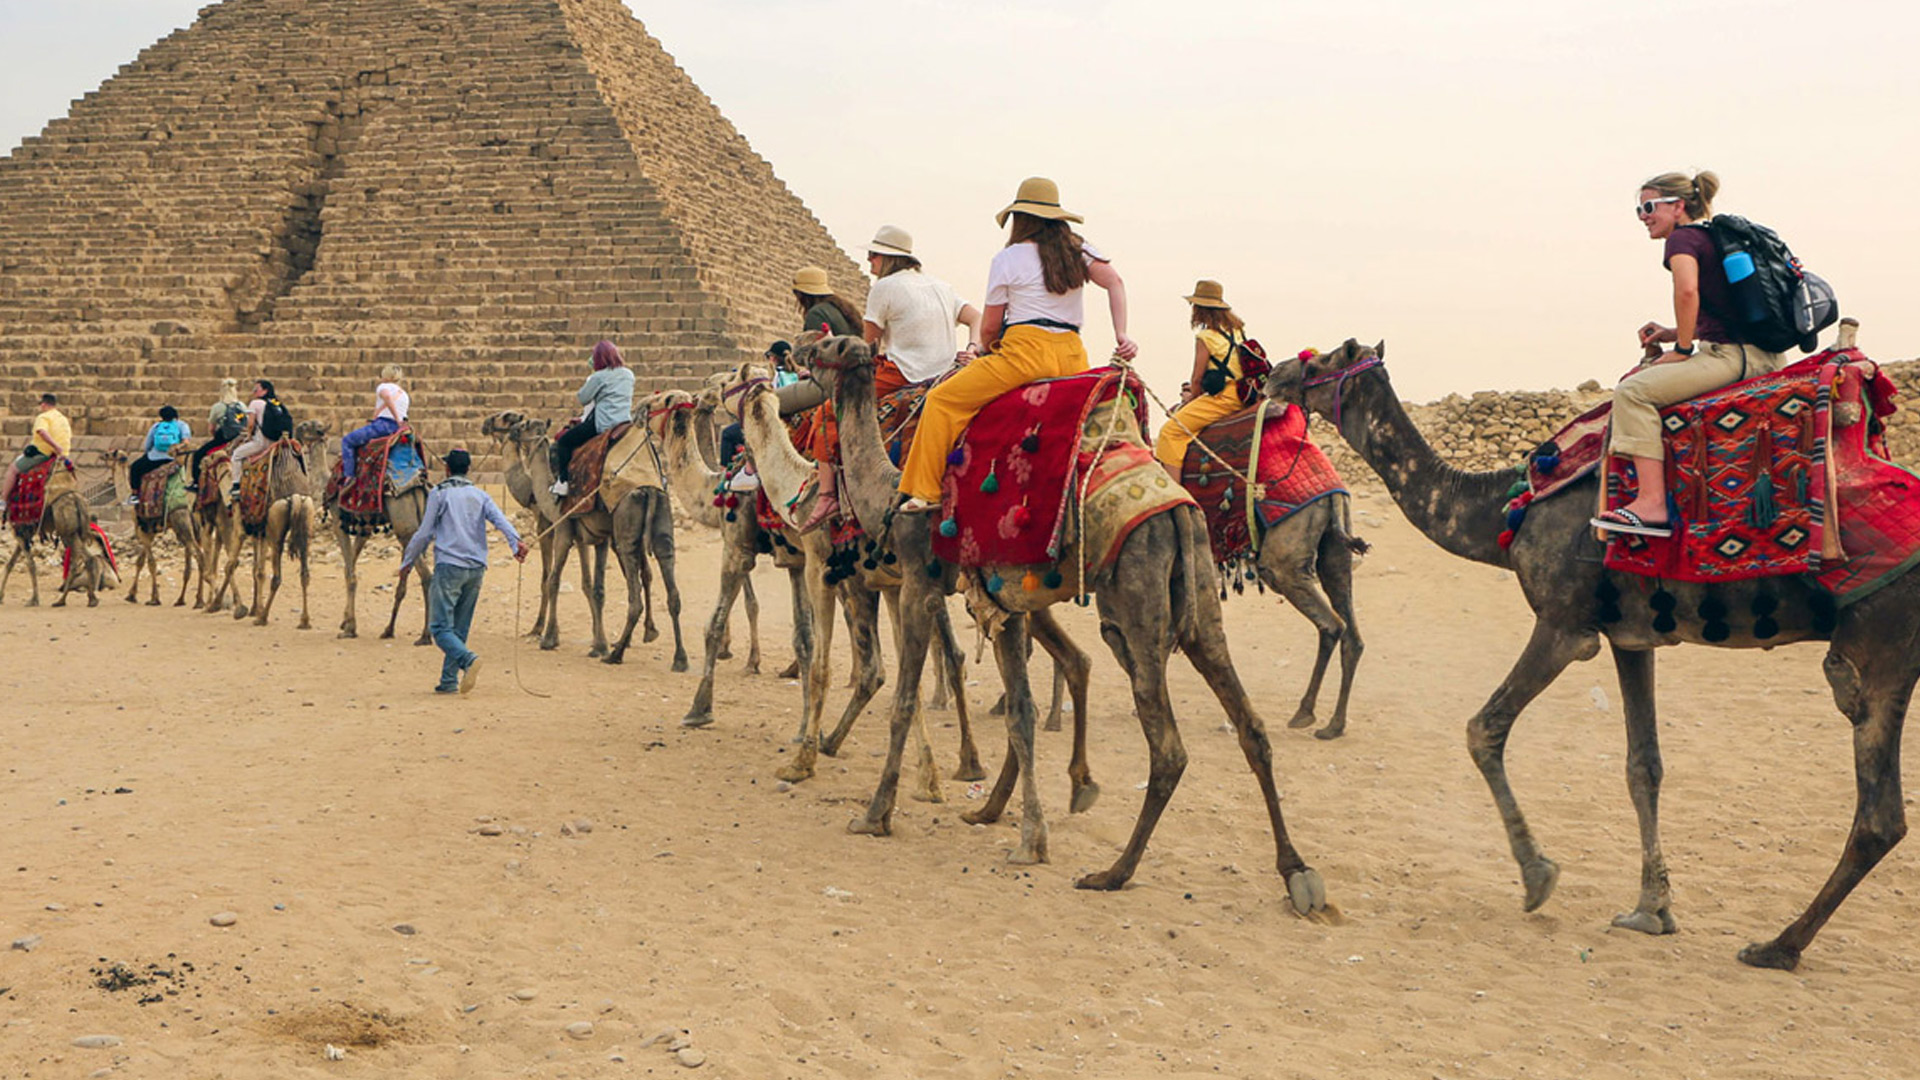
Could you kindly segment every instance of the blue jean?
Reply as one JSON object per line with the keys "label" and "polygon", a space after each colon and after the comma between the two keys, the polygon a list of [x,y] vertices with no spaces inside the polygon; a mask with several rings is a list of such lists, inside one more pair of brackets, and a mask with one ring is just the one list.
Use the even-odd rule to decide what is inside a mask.
{"label": "blue jean", "polygon": [[342,437],[340,454],[343,468],[342,477],[349,480],[355,476],[356,464],[355,458],[358,449],[374,439],[387,437],[398,431],[398,424],[390,417],[382,416]]}
{"label": "blue jean", "polygon": [[429,630],[436,645],[445,653],[439,688],[445,690],[457,689],[460,672],[477,656],[466,645],[486,568],[454,566],[442,561],[434,567],[428,590],[429,606]]}

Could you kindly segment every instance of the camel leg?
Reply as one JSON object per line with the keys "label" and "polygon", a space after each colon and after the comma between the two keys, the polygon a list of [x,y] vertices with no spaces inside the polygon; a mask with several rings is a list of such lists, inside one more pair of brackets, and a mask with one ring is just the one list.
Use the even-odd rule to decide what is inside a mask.
{"label": "camel leg", "polygon": [[965,653],[953,625],[949,609],[943,597],[936,607],[934,622],[939,639],[941,669],[944,684],[952,687],[952,699],[958,723],[960,742],[958,762],[952,778],[962,781],[977,781],[986,778],[986,773],[980,759],[970,721],[970,710],[965,690]]}
{"label": "camel leg", "polygon": [[[609,546],[605,541],[591,545],[593,572],[591,585],[587,592],[589,602],[592,628],[592,644],[588,654],[589,658],[604,658],[609,652],[604,623],[605,589]],[[583,551],[581,555],[583,571],[587,565],[588,551]]]}
{"label": "camel leg", "polygon": [[801,678],[803,705],[801,729],[795,733],[795,743],[804,737],[805,720],[811,687],[802,676],[811,659],[816,636],[810,612],[810,597],[807,587],[804,567],[790,569],[790,595],[793,619],[793,647],[795,658],[788,671],[782,673],[781,678]]}
{"label": "camel leg", "polygon": [[160,595],[158,572],[158,546],[160,535],[157,527],[149,540],[146,554],[149,566],[149,582],[150,596],[146,606],[162,606]]}
{"label": "camel leg", "polygon": [[[134,564],[130,587],[125,597],[126,602],[137,604],[141,574],[151,552],[151,542],[136,524],[134,539],[136,547],[134,555]],[[157,581],[155,587],[157,593]]]}
{"label": "camel leg", "polygon": [[28,550],[28,541],[16,537],[16,544],[8,559],[4,572],[0,574],[0,602],[4,602],[5,585],[10,578],[16,564]]}
{"label": "camel leg", "polygon": [[674,673],[685,673],[688,669],[688,657],[684,646],[680,619],[682,604],[675,573],[676,564],[671,503],[664,495],[653,501],[650,547],[659,570],[667,602],[667,611],[673,634],[674,654],[670,669]]}
{"label": "camel leg", "polygon": [[1355,675],[1364,649],[1354,612],[1352,581],[1353,551],[1344,532],[1330,530],[1322,534],[1319,573],[1321,585],[1343,627],[1341,638],[1341,685],[1333,716],[1327,725],[1314,733],[1317,739],[1327,740],[1337,738],[1344,734]]}
{"label": "camel leg", "polygon": [[[539,642],[540,650],[549,651],[557,649],[559,642],[558,620],[557,616],[559,587],[570,554],[574,546],[573,527],[570,522],[564,521],[555,527],[552,537],[552,560],[542,583],[543,607],[547,616]],[[590,590],[589,574],[582,556],[582,579],[584,593]]]}
{"label": "camel leg", "polygon": [[[270,508],[264,543],[256,543],[256,609],[253,624],[264,627],[269,621],[271,609],[282,581],[283,556],[291,526],[291,507],[288,500],[283,500]],[[259,599],[263,557],[271,553],[269,574],[263,602]]]}
{"label": "camel leg", "polygon": [[730,611],[736,595],[745,587],[755,556],[752,549],[729,543],[723,546],[720,585],[716,606],[705,631],[702,678],[693,702],[682,721],[684,727],[702,727],[713,723],[712,707],[716,667],[720,649],[727,636]]}
{"label": "camel leg", "polygon": [[[310,560],[312,545],[312,529],[315,511],[311,498],[297,495],[290,510],[290,523],[294,556],[299,561],[301,594],[301,617],[295,628],[303,631],[311,628],[309,589],[310,585]],[[279,562],[276,557],[276,571]]]}
{"label": "camel leg", "polygon": [[919,694],[936,611],[945,607],[945,597],[938,587],[927,582],[923,575],[908,575],[898,595],[896,613],[898,628],[898,678],[889,733],[888,750],[880,779],[864,816],[849,823],[848,829],[851,833],[879,836],[889,835],[907,737],[920,712]]}
{"label": "camel leg", "polygon": [[1091,809],[1099,797],[1100,789],[1092,777],[1087,754],[1087,716],[1086,697],[1091,666],[1090,658],[1069,638],[1050,611],[1041,611],[1032,616],[1034,638],[1053,660],[1056,710],[1062,683],[1070,684],[1073,690],[1074,720],[1072,755],[1068,771],[1071,785],[1070,813],[1080,813]]}
{"label": "camel leg", "polygon": [[37,562],[24,542],[16,555],[21,551],[25,551],[31,590],[30,598],[26,606],[30,608],[40,606],[37,577]]}
{"label": "camel leg", "polygon": [[[834,756],[868,702],[884,683],[877,640],[880,593],[869,589],[855,580],[840,587],[854,663],[853,693],[836,727],[820,742],[821,754]],[[922,728],[919,732],[921,749],[929,755]],[[890,600],[890,607],[898,602]],[[940,801],[936,798],[922,801]]]}
{"label": "camel leg", "polygon": [[[343,639],[357,638],[357,590],[358,584],[357,563],[364,546],[364,540],[349,533],[336,517],[335,533],[342,555],[342,564],[346,595],[345,609],[337,637]],[[404,580],[397,585],[396,592],[404,591]],[[391,626],[389,632],[382,637],[391,637]]]}
{"label": "camel leg", "polygon": [[[647,509],[643,498],[636,493],[621,501],[612,516],[611,545],[627,586],[627,605],[622,632],[604,658],[606,664],[621,664],[630,645],[634,630],[644,615],[650,629],[652,622],[651,612],[646,610],[650,600],[650,569],[648,565],[648,539],[645,524]],[[646,636],[642,641],[652,641],[656,632]]]}
{"label": "camel leg", "polygon": [[794,760],[776,772],[776,778],[793,783],[813,777],[820,744],[821,719],[831,678],[831,644],[836,607],[836,589],[825,584],[824,559],[809,557],[805,566],[804,580],[813,633],[806,667],[799,749]]}
{"label": "camel leg", "polygon": [[[760,674],[760,657],[758,626],[759,605],[750,574],[743,583],[742,593],[747,616],[750,636],[749,653],[746,666],[746,674]],[[728,659],[732,657],[730,635],[723,641],[719,659]]]}
{"label": "camel leg", "polygon": [[540,555],[540,592],[538,613],[535,621],[528,632],[528,636],[537,639],[544,639],[546,625],[549,619],[550,599],[546,590],[546,581],[552,572],[553,554],[553,542],[551,534],[543,530],[537,539]]}
{"label": "camel leg", "polygon": [[1048,862],[1048,831],[1039,795],[1035,765],[1035,731],[1037,712],[1028,682],[1026,669],[1031,648],[1027,617],[1015,615],[1009,618],[994,644],[1009,698],[1007,722],[1010,754],[1020,774],[1022,801],[1021,832],[1019,844],[1008,856],[1008,861],[1019,866]]}
{"label": "camel leg", "polygon": [[425,609],[430,605],[424,602],[429,595],[432,573],[429,555],[423,553],[414,563],[410,575],[398,579],[390,609],[389,621],[381,635],[381,639],[392,639],[395,635],[398,614],[408,593],[408,578],[418,578],[420,594],[423,598],[423,627],[420,635],[414,642],[415,647],[433,644],[430,629],[431,613]]}
{"label": "camel leg", "polygon": [[[1750,944],[1739,952],[1739,960],[1751,966],[1793,971],[1802,953],[1852,890],[1907,833],[1900,769],[1901,732],[1919,669],[1912,651],[1916,631],[1890,634],[1883,603],[1879,621],[1857,610],[1835,637],[1823,667],[1837,705],[1852,724],[1856,781],[1856,811],[1840,860],[1805,911],[1771,942]],[[1912,615],[1903,615],[1899,621],[1912,627]],[[1872,611],[1871,600],[1861,606]]]}
{"label": "camel leg", "polygon": [[1053,672],[1049,710],[1043,727],[1044,731],[1060,731],[1062,727],[1062,709],[1067,686],[1067,679],[1060,667],[1056,664]]}
{"label": "camel leg", "polygon": [[1308,684],[1294,715],[1286,725],[1293,729],[1310,727],[1316,722],[1315,707],[1329,663],[1347,628],[1313,581],[1311,568],[1290,567],[1282,574],[1268,575],[1267,584],[1300,611],[1317,629],[1317,651]]}
{"label": "camel leg", "polygon": [[[186,598],[189,587],[194,582],[196,570],[203,581],[206,572],[200,560],[201,552],[193,534],[191,516],[186,516],[181,523],[175,524],[176,537],[183,548],[183,575],[180,592],[172,607],[186,607]],[[188,511],[178,511],[184,516]]]}
{"label": "camel leg", "polygon": [[1550,897],[1558,878],[1558,866],[1540,852],[1515,798],[1506,773],[1504,750],[1512,726],[1524,707],[1557,678],[1570,663],[1592,657],[1598,650],[1598,638],[1590,631],[1570,631],[1538,619],[1530,640],[1505,680],[1468,724],[1469,750],[1492,794],[1509,838],[1510,849],[1521,870],[1525,887],[1524,911],[1537,910]]}
{"label": "camel leg", "polygon": [[1642,850],[1642,870],[1639,902],[1633,912],[1614,916],[1612,925],[1651,934],[1673,933],[1677,927],[1671,914],[1669,876],[1659,841],[1658,820],[1658,796],[1663,770],[1658,741],[1655,701],[1655,654],[1650,650],[1625,650],[1614,644],[1613,651],[1622,697],[1628,735],[1627,780],[1639,827]]}

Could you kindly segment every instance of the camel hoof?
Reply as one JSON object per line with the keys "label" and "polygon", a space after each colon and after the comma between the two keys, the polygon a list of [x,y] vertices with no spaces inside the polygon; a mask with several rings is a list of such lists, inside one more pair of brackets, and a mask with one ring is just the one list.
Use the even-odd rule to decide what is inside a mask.
{"label": "camel hoof", "polygon": [[1532,912],[1544,905],[1551,895],[1557,883],[1559,868],[1552,860],[1543,857],[1523,869],[1523,877],[1526,898],[1522,909],[1527,912]]}
{"label": "camel hoof", "polygon": [[311,621],[303,616],[295,628],[302,631],[311,630],[312,626]]}
{"label": "camel hoof", "polygon": [[867,817],[857,818],[848,823],[847,830],[850,834],[880,837],[886,837],[891,835],[891,814],[882,817],[877,821]]}
{"label": "camel hoof", "polygon": [[983,807],[979,810],[966,812],[961,815],[961,820],[965,823],[971,825],[990,825],[998,822],[1001,815],[997,812],[992,812]]}
{"label": "camel hoof", "polygon": [[650,643],[658,639],[660,634],[657,628],[653,627],[648,627],[643,630],[643,643]]}
{"label": "camel hoof", "polygon": [[31,598],[26,602],[25,606],[31,608],[40,606],[40,602],[38,598]]}
{"label": "camel hoof", "polygon": [[90,593],[88,600],[88,607],[93,608],[97,607],[99,602],[97,595],[91,595]]}
{"label": "camel hoof", "polygon": [[601,645],[597,645],[589,649],[588,658],[603,658],[608,655],[608,650],[606,646]]}
{"label": "camel hoof", "polygon": [[1306,916],[1324,910],[1326,906],[1326,892],[1323,880],[1316,870],[1304,868],[1287,876],[1287,887],[1290,901],[1296,914]]}
{"label": "camel hoof", "polygon": [[686,673],[689,669],[688,657],[683,653],[678,653],[675,657],[670,667],[670,671],[674,673]]}
{"label": "camel hoof", "polygon": [[976,756],[962,758],[960,763],[952,775],[953,780],[965,782],[983,781],[988,774]]}
{"label": "camel hoof", "polygon": [[1289,729],[1301,729],[1310,727],[1317,721],[1312,709],[1302,709],[1286,723]]}
{"label": "camel hoof", "polygon": [[[723,648],[716,654],[716,660],[721,661],[732,659],[733,655],[729,649]],[[757,673],[757,671],[750,671],[750,673]]]}
{"label": "camel hoof", "polygon": [[150,599],[145,606],[156,606],[154,607],[163,606],[162,601],[157,598]]}
{"label": "camel hoof", "polygon": [[138,603],[138,596],[130,593],[123,598],[130,603]]}
{"label": "camel hoof", "polygon": [[1662,935],[1676,932],[1677,926],[1670,913],[1664,909],[1657,912],[1650,912],[1641,910],[1615,915],[1611,921],[1612,926],[1651,935]]}
{"label": "camel hoof", "polygon": [[64,608],[67,602],[65,598],[62,598],[56,601],[50,606],[56,608]]}
{"label": "camel hoof", "polygon": [[1043,726],[1042,730],[1049,732],[1057,732],[1063,730],[1062,720],[1058,714],[1050,714]]}
{"label": "camel hoof", "polygon": [[709,711],[705,713],[690,713],[682,719],[681,726],[688,728],[703,728],[712,724],[715,718]]}
{"label": "camel hoof", "polygon": [[1096,803],[1101,793],[1101,789],[1097,783],[1090,780],[1083,784],[1075,785],[1071,798],[1070,807],[1070,813],[1077,814],[1089,811]]}
{"label": "camel hoof", "polygon": [[182,607],[186,606],[186,602],[183,600],[177,600],[172,606],[178,607]]}
{"label": "camel hoof", "polygon": [[1754,967],[1788,971],[1796,970],[1800,957],[1800,950],[1788,949],[1776,941],[1769,943],[1753,943],[1740,950],[1737,958],[1743,963]]}
{"label": "camel hoof", "polygon": [[604,657],[602,662],[609,665],[623,665],[624,655],[621,651],[616,650],[609,653]]}
{"label": "camel hoof", "polygon": [[1128,877],[1112,869],[1088,874],[1075,881],[1074,887],[1078,889],[1097,891],[1117,891],[1126,884]]}
{"label": "camel hoof", "polygon": [[1040,865],[1049,861],[1045,843],[1043,841],[1030,846],[1021,845],[1008,853],[1007,862],[1011,865]]}
{"label": "camel hoof", "polygon": [[929,779],[923,783],[919,789],[909,793],[912,799],[919,802],[935,804],[944,804],[946,800],[936,779]]}
{"label": "camel hoof", "polygon": [[414,646],[418,647],[434,644],[430,634],[424,632],[421,636],[414,641]]}
{"label": "camel hoof", "polygon": [[1314,738],[1324,741],[1329,741],[1340,738],[1345,734],[1345,725],[1330,725],[1314,732]]}
{"label": "camel hoof", "polygon": [[800,676],[800,666],[798,660],[795,660],[785,669],[781,671],[777,677],[781,679],[797,680]]}
{"label": "camel hoof", "polygon": [[357,639],[357,631],[349,629],[343,629],[336,635],[337,639]]}
{"label": "camel hoof", "polygon": [[542,651],[553,651],[557,650],[558,644],[557,640],[550,641],[544,639],[539,642],[539,649]]}
{"label": "camel hoof", "polygon": [[389,640],[393,638],[394,634],[393,630],[390,628],[383,631],[379,636],[379,640]]}
{"label": "camel hoof", "polygon": [[802,767],[797,764],[790,764],[776,771],[776,779],[790,783],[799,783],[809,779],[813,776],[813,769]]}

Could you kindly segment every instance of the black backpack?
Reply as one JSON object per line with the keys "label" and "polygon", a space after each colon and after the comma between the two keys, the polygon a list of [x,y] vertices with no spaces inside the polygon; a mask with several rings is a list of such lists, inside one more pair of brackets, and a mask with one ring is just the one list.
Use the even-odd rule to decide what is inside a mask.
{"label": "black backpack", "polygon": [[[1730,294],[1735,310],[1725,314],[1742,340],[1771,352],[1784,352],[1793,347],[1809,353],[1818,347],[1818,333],[1838,320],[1839,312],[1833,288],[1823,279],[1805,268],[1773,229],[1734,215],[1716,215],[1706,224],[1728,272]],[[1746,272],[1745,260],[1751,258],[1751,272]]]}
{"label": "black backpack", "polygon": [[260,425],[261,434],[269,441],[276,441],[292,434],[293,422],[289,410],[276,398],[268,398]]}
{"label": "black backpack", "polygon": [[230,442],[239,437],[245,430],[246,407],[238,402],[229,402],[224,405],[222,413],[215,430],[215,437],[220,442]]}
{"label": "black backpack", "polygon": [[1207,370],[1203,372],[1201,390],[1208,395],[1218,394],[1225,390],[1231,377],[1231,364],[1237,353],[1241,362],[1242,376],[1238,383],[1243,406],[1252,403],[1271,368],[1267,355],[1258,341],[1229,334],[1227,352],[1221,357],[1209,357]]}

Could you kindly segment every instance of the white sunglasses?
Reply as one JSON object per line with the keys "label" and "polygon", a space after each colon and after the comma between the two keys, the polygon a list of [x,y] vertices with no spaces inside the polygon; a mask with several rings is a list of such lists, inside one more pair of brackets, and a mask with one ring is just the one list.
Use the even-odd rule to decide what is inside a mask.
{"label": "white sunglasses", "polygon": [[1683,202],[1681,197],[1662,197],[1641,202],[1636,206],[1636,216],[1647,216],[1652,214],[1657,206],[1661,204]]}

